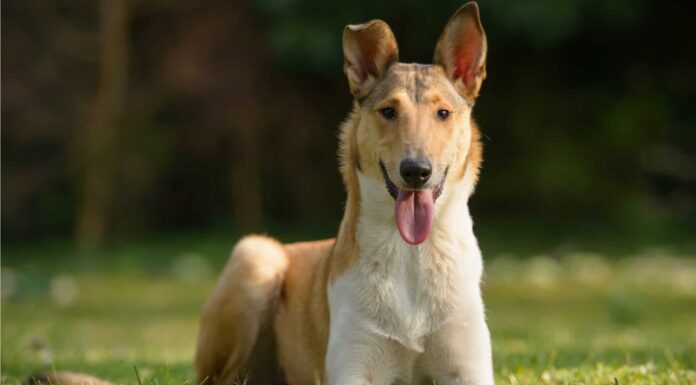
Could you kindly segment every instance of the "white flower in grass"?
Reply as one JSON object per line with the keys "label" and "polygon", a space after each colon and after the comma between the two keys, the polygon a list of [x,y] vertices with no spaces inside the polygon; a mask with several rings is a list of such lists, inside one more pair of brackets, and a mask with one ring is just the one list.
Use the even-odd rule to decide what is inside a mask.
{"label": "white flower in grass", "polygon": [[53,278],[50,283],[50,294],[55,304],[61,307],[67,307],[73,305],[79,296],[79,287],[74,277],[67,275],[58,275]]}
{"label": "white flower in grass", "polygon": [[556,285],[560,281],[563,269],[558,261],[548,256],[542,255],[532,257],[526,267],[526,279],[529,284],[541,288],[550,288]]}
{"label": "white flower in grass", "polygon": [[599,286],[606,283],[612,277],[612,268],[609,262],[599,254],[579,252],[568,255],[563,259],[570,273],[575,276],[578,281],[583,284],[589,286]]}

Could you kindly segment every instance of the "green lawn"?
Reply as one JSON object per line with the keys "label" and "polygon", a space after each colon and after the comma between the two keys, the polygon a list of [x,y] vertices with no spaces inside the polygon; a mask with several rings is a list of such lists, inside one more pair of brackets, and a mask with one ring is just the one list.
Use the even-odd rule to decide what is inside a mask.
{"label": "green lawn", "polygon": [[[487,272],[483,287],[493,339],[497,384],[696,384],[696,259],[690,248],[641,246],[622,254],[613,252],[611,263],[602,252],[585,252],[582,247],[528,247],[523,255],[511,252],[516,247],[490,244],[499,240],[492,236],[482,236]],[[82,371],[120,383],[136,383],[135,366],[144,384],[181,384],[194,381],[192,363],[199,311],[236,236],[216,235],[187,236],[117,244],[97,253],[76,253],[63,242],[3,246],[2,277],[2,384],[17,384],[30,373],[50,369]],[[289,231],[283,239],[301,238]]]}

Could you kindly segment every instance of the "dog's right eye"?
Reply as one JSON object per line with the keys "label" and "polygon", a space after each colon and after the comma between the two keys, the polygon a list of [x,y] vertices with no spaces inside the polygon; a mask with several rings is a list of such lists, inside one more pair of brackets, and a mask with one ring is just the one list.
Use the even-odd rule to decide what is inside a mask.
{"label": "dog's right eye", "polygon": [[380,112],[383,117],[389,120],[394,120],[396,117],[396,113],[394,108],[390,107],[387,107],[380,109]]}

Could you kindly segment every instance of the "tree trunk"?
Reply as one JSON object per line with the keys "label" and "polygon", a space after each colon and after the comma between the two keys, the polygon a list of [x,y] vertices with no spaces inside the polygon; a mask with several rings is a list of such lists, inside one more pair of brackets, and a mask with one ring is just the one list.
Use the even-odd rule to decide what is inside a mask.
{"label": "tree trunk", "polygon": [[80,248],[95,248],[103,243],[111,217],[117,161],[117,148],[119,128],[127,90],[128,68],[128,0],[102,0],[100,4],[101,28],[100,78],[94,108],[81,138],[81,198],[76,227],[76,241]]}
{"label": "tree trunk", "polygon": [[255,96],[247,94],[248,98],[242,108],[238,108],[232,119],[233,126],[229,133],[232,144],[230,172],[230,177],[232,196],[232,207],[234,223],[238,229],[246,231],[259,231],[263,220],[263,212],[261,184],[261,158],[260,153],[263,149],[259,142],[260,132],[263,128]]}
{"label": "tree trunk", "polygon": [[237,90],[229,102],[229,110],[231,114],[227,119],[230,128],[228,133],[231,144],[230,167],[231,206],[235,225],[238,229],[246,231],[260,231],[264,217],[262,193],[262,161],[266,149],[262,142],[267,121],[263,113],[265,102],[271,95],[268,91],[269,77],[263,75],[271,73],[267,55],[259,41],[264,41],[264,36],[251,16],[249,1],[230,2],[235,15],[230,21],[232,36],[236,36],[235,46],[236,56],[229,69],[237,74],[233,86]]}

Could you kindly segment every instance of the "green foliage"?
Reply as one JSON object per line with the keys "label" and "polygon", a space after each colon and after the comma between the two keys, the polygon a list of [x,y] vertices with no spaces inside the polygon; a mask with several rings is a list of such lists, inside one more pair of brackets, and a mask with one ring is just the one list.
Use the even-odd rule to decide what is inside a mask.
{"label": "green foliage", "polygon": [[[401,61],[430,63],[435,43],[447,19],[464,1],[383,1],[259,0],[231,2],[187,0],[178,5],[162,2],[133,4],[127,31],[130,44],[127,95],[113,146],[117,162],[109,167],[114,191],[106,191],[107,209],[99,217],[110,235],[134,234],[174,227],[198,227],[231,220],[238,224],[283,221],[339,221],[344,194],[337,171],[335,131],[352,105],[342,70],[341,34],[345,25],[381,17],[391,25],[399,42]],[[683,4],[664,4],[656,0],[530,0],[524,1],[480,0],[481,17],[489,40],[488,75],[473,114],[484,132],[484,166],[476,196],[471,201],[478,220],[503,215],[578,221],[609,221],[626,224],[675,222],[696,217],[696,129],[692,95],[696,85],[692,49],[683,37],[692,35],[692,22]],[[12,2],[3,8],[5,27],[2,41],[15,54],[3,56],[3,71],[8,75],[3,88],[3,236],[8,239],[70,234],[85,200],[83,170],[92,160],[85,157],[84,141],[99,84],[99,49],[110,49],[99,45],[99,2],[58,0],[48,3]]]}

